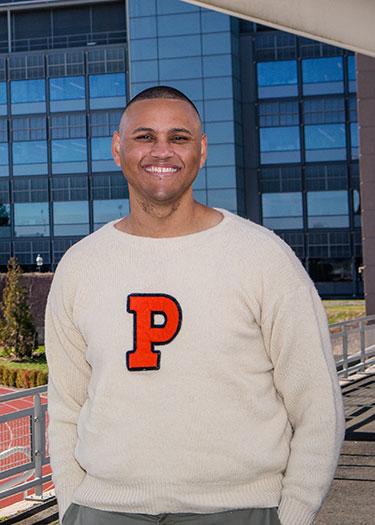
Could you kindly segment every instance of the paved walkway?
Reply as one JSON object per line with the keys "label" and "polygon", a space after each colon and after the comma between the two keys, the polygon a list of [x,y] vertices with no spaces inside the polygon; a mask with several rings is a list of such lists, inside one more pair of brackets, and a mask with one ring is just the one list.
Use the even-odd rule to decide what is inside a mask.
{"label": "paved walkway", "polygon": [[327,498],[314,525],[374,525],[375,519],[375,371],[371,371],[366,374],[358,374],[355,379],[342,386],[347,424],[346,437],[333,483]]}

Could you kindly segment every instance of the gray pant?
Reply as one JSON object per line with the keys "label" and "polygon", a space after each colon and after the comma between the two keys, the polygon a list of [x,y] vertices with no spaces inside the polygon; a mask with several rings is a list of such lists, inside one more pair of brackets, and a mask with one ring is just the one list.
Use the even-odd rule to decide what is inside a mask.
{"label": "gray pant", "polygon": [[64,514],[62,525],[141,525],[145,524],[164,525],[173,525],[177,524],[192,525],[280,525],[276,508],[256,508],[233,510],[209,514],[179,513],[171,514],[161,514],[155,515],[136,513],[124,513],[120,512],[104,511],[72,503]]}

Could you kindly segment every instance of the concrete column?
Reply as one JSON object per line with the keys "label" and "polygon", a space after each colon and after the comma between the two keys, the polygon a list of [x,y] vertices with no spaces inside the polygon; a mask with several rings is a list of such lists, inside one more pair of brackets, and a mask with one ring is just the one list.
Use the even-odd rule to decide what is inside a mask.
{"label": "concrete column", "polygon": [[357,55],[357,79],[358,85],[357,89],[360,157],[360,187],[363,255],[364,273],[364,286],[366,305],[366,315],[375,315],[375,58],[368,57],[363,55]]}

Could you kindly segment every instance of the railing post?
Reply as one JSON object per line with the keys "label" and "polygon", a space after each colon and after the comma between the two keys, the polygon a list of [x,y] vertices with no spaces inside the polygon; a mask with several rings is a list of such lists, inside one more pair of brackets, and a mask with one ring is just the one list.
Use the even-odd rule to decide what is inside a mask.
{"label": "railing post", "polygon": [[348,378],[349,373],[348,366],[348,339],[347,328],[345,324],[343,326],[343,366],[345,378]]}
{"label": "railing post", "polygon": [[366,360],[366,351],[365,330],[365,321],[361,319],[360,324],[360,348],[361,362],[362,366],[361,369],[364,373],[365,370]]}
{"label": "railing post", "polygon": [[42,499],[43,492],[42,481],[42,445],[43,417],[40,394],[38,392],[34,397],[34,426],[35,432],[34,445],[35,467],[35,477],[41,480],[41,482],[35,486],[35,498]]}

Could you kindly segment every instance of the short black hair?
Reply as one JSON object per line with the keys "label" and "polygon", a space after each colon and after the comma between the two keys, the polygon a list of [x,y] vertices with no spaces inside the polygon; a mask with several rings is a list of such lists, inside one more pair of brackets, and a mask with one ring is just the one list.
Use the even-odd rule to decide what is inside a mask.
{"label": "short black hair", "polygon": [[194,109],[198,116],[201,122],[201,118],[199,112],[197,108],[190,98],[185,95],[184,93],[177,89],[169,86],[158,85],[146,89],[142,91],[135,96],[130,100],[126,106],[124,111],[126,111],[129,106],[135,102],[143,100],[156,99],[173,99],[182,100],[190,104]]}

